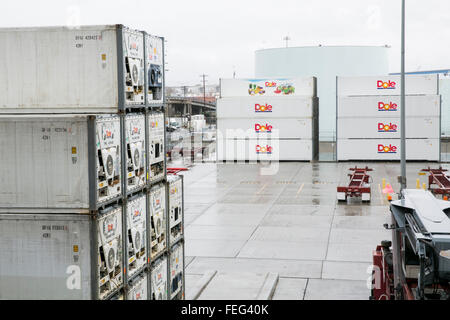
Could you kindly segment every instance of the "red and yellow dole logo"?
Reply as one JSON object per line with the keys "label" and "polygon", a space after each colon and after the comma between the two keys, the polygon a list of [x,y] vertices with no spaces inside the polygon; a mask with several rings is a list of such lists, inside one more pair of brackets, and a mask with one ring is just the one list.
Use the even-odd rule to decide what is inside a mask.
{"label": "red and yellow dole logo", "polygon": [[259,145],[256,145],[256,153],[259,154],[272,154],[273,148],[271,146],[267,145],[263,146]]}
{"label": "red and yellow dole logo", "polygon": [[378,80],[377,83],[377,89],[395,89],[396,87],[396,82],[395,82],[388,80],[387,82],[381,81],[383,80]]}
{"label": "red and yellow dole logo", "polygon": [[258,104],[255,104],[255,112],[272,112],[272,105],[266,104],[262,105]]}
{"label": "red and yellow dole logo", "polygon": [[386,145],[380,144],[378,144],[378,153],[382,154],[387,153],[396,153],[397,151],[397,147],[390,144],[385,146]]}
{"label": "red and yellow dole logo", "polygon": [[256,123],[255,126],[255,132],[257,133],[264,132],[271,133],[272,131],[273,126],[266,123],[267,124],[263,125]]}
{"label": "red and yellow dole logo", "polygon": [[378,132],[397,132],[398,125],[392,123],[386,124],[382,123],[378,123]]}
{"label": "red and yellow dole logo", "polygon": [[397,111],[398,107],[399,106],[395,103],[391,102],[388,103],[380,102],[378,104],[378,111]]}
{"label": "red and yellow dole logo", "polygon": [[265,87],[276,87],[276,82],[265,82]]}

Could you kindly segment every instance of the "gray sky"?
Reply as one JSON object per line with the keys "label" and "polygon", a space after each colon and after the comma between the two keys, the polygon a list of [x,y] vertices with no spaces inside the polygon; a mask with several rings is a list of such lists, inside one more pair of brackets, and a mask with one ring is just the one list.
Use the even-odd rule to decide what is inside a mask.
{"label": "gray sky", "polygon": [[[192,85],[200,83],[200,74],[207,73],[209,83],[218,83],[218,77],[232,77],[234,69],[237,77],[254,77],[254,51],[258,49],[280,47],[285,45],[282,38],[287,35],[292,39],[288,46],[327,45],[390,45],[390,72],[400,71],[400,0],[286,0],[280,1],[254,0],[250,1],[240,0],[204,0],[133,0],[121,1],[89,0],[13,0],[0,3],[0,27],[62,25],[77,23],[82,24],[115,24],[119,23],[165,37],[168,68],[167,85]],[[407,0],[407,54],[406,65],[407,71],[450,68],[450,0]]]}

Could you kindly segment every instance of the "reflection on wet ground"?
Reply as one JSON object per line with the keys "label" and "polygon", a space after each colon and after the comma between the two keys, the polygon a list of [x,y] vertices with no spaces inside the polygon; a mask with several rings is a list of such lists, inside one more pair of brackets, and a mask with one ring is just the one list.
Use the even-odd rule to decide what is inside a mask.
{"label": "reflection on wet ground", "polygon": [[[268,271],[278,273],[280,278],[274,298],[295,299],[367,299],[370,293],[365,281],[370,277],[371,253],[382,239],[390,239],[390,234],[382,225],[389,220],[389,203],[381,189],[383,179],[390,183],[396,192],[400,189],[396,178],[400,173],[399,163],[392,162],[360,163],[305,163],[287,162],[279,163],[275,174],[266,175],[261,164],[198,164],[185,173],[185,200],[186,254],[190,262],[187,268],[187,276],[192,282],[208,270],[217,270],[219,276],[211,281],[200,299],[249,298],[255,297]],[[348,169],[356,165],[373,167],[372,199],[369,204],[357,202],[343,203],[336,202],[336,186],[348,184]],[[417,172],[431,164],[417,163],[408,163],[408,187],[415,187],[417,178],[421,185],[426,182],[426,176],[419,176]],[[238,282],[240,287],[233,287]]]}

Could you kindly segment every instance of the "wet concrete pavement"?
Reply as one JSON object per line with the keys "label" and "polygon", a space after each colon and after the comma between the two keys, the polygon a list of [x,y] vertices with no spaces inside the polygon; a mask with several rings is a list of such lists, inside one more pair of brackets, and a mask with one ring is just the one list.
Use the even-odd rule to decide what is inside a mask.
{"label": "wet concrete pavement", "polygon": [[[388,201],[381,190],[382,179],[391,184],[396,192],[400,189],[396,178],[400,173],[399,163],[359,163],[373,168],[372,199],[369,204],[353,203],[337,203],[336,198],[336,187],[348,183],[347,170],[358,163],[297,163],[278,163],[278,168],[271,175],[262,170],[264,164],[240,164],[236,163],[216,164],[197,164],[185,174],[185,196],[186,274],[186,292],[206,271],[215,270],[219,271],[198,299],[254,299],[259,294],[266,274],[270,272],[278,273],[279,278],[273,299],[368,299],[370,292],[366,281],[370,277],[371,253],[382,239],[390,239],[390,233],[383,228],[383,224],[389,221]],[[408,187],[415,188],[418,177],[421,184],[426,182],[426,177],[418,175],[419,170],[429,165],[422,163],[407,163]]]}

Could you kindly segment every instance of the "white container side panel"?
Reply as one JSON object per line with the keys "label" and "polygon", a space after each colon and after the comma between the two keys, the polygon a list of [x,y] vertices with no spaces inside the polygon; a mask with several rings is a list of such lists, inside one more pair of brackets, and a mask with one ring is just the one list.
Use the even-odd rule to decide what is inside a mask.
{"label": "white container side panel", "polygon": [[296,119],[292,118],[282,119],[277,118],[273,119],[246,119],[225,119],[217,118],[217,137],[226,139],[236,137],[247,138],[255,135],[259,138],[267,139],[272,137],[277,138],[312,139],[312,119]]}
{"label": "white container side panel", "polygon": [[[400,96],[355,96],[351,97],[347,96],[342,96],[338,98],[338,105],[337,118],[351,117],[375,117],[400,118],[401,108],[401,100]],[[422,95],[420,96],[406,96],[406,116],[413,116],[436,117],[440,117],[440,111],[441,99],[440,95]]]}
{"label": "white container side panel", "polygon": [[141,114],[128,114],[125,118],[126,148],[126,153],[127,157],[126,161],[127,171],[127,191],[132,191],[145,185],[146,181],[146,175],[147,171],[146,166],[146,151],[145,146],[146,142],[145,127],[145,115]]}
{"label": "white container side panel", "polygon": [[169,281],[170,291],[170,299],[172,299],[183,291],[184,261],[184,247],[180,244],[176,244],[172,249],[170,255],[170,260],[169,264],[170,268],[170,277]]}
{"label": "white container side panel", "polygon": [[217,118],[262,118],[266,119],[281,118],[310,118],[314,116],[314,99],[307,97],[239,97],[237,98],[221,98],[217,100]]}
{"label": "white container side panel", "polygon": [[142,195],[136,198],[128,200],[126,209],[128,234],[127,238],[128,262],[128,266],[127,270],[130,277],[131,276],[138,272],[146,265],[147,261],[147,205],[146,203],[147,199],[146,195]]}
{"label": "white container side panel", "polygon": [[280,79],[220,79],[220,83],[221,97],[243,97],[256,96],[260,97],[269,96],[307,96],[311,97],[316,96],[316,79],[313,77],[306,77],[302,78]]}
{"label": "white container side panel", "polygon": [[[0,299],[87,299],[91,299],[91,268],[89,220],[87,216],[69,216],[42,215],[39,219],[36,215],[12,214],[0,214],[0,267]],[[73,245],[78,245],[78,252],[74,253]]]}
{"label": "white container side panel", "polygon": [[255,161],[259,160],[268,161],[311,161],[313,158],[313,144],[312,140],[289,139],[261,140],[248,139],[246,140],[227,140],[219,139],[217,142],[217,161],[231,160],[246,161],[244,160]]}
{"label": "white container side panel", "polygon": [[39,113],[44,109],[60,112],[84,112],[95,110],[99,112],[111,112],[118,109],[118,84],[116,31],[114,26],[100,26],[76,29],[70,29],[62,27],[48,28],[0,29],[0,93],[0,112],[6,113],[29,112]]}
{"label": "white container side panel", "polygon": [[[382,76],[349,77],[337,77],[337,92],[338,96],[354,96],[377,95],[401,95],[401,79],[400,75],[386,75]],[[434,95],[438,94],[438,75],[406,75],[406,85],[405,89],[407,95]]]}
{"label": "white container side panel", "polygon": [[95,121],[96,131],[96,152],[94,156],[96,160],[96,181],[95,190],[90,190],[89,179],[88,146],[88,116],[76,115],[34,115],[12,116],[3,115],[0,119],[0,149],[10,151],[1,153],[0,158],[0,207],[59,208],[74,208],[81,209],[90,207],[90,192],[97,195],[97,203],[101,203],[120,196],[121,192],[120,128],[118,116],[98,116]]}
{"label": "white container side panel", "polygon": [[24,118],[0,117],[0,150],[6,151],[0,153],[0,207],[56,207],[89,208],[88,158],[87,131],[87,123],[84,118],[62,119],[36,118],[28,117]]}
{"label": "white container side panel", "polygon": [[[356,160],[400,160],[400,139],[341,139],[337,141],[337,161]],[[406,159],[409,160],[435,161],[439,161],[440,157],[440,139],[406,139]]]}
{"label": "white container side panel", "polygon": [[167,257],[162,257],[155,262],[152,267],[150,272],[151,276],[151,295],[150,300],[167,300],[168,296],[167,295],[168,289],[167,285],[168,285],[167,279],[168,269],[168,261]]}
{"label": "white container side panel", "polygon": [[[338,139],[350,139],[373,138],[377,139],[396,138],[400,139],[401,131],[401,126],[400,119],[396,118],[338,118],[337,125],[337,129]],[[438,139],[440,138],[440,117],[406,117],[406,138],[415,138]]]}

